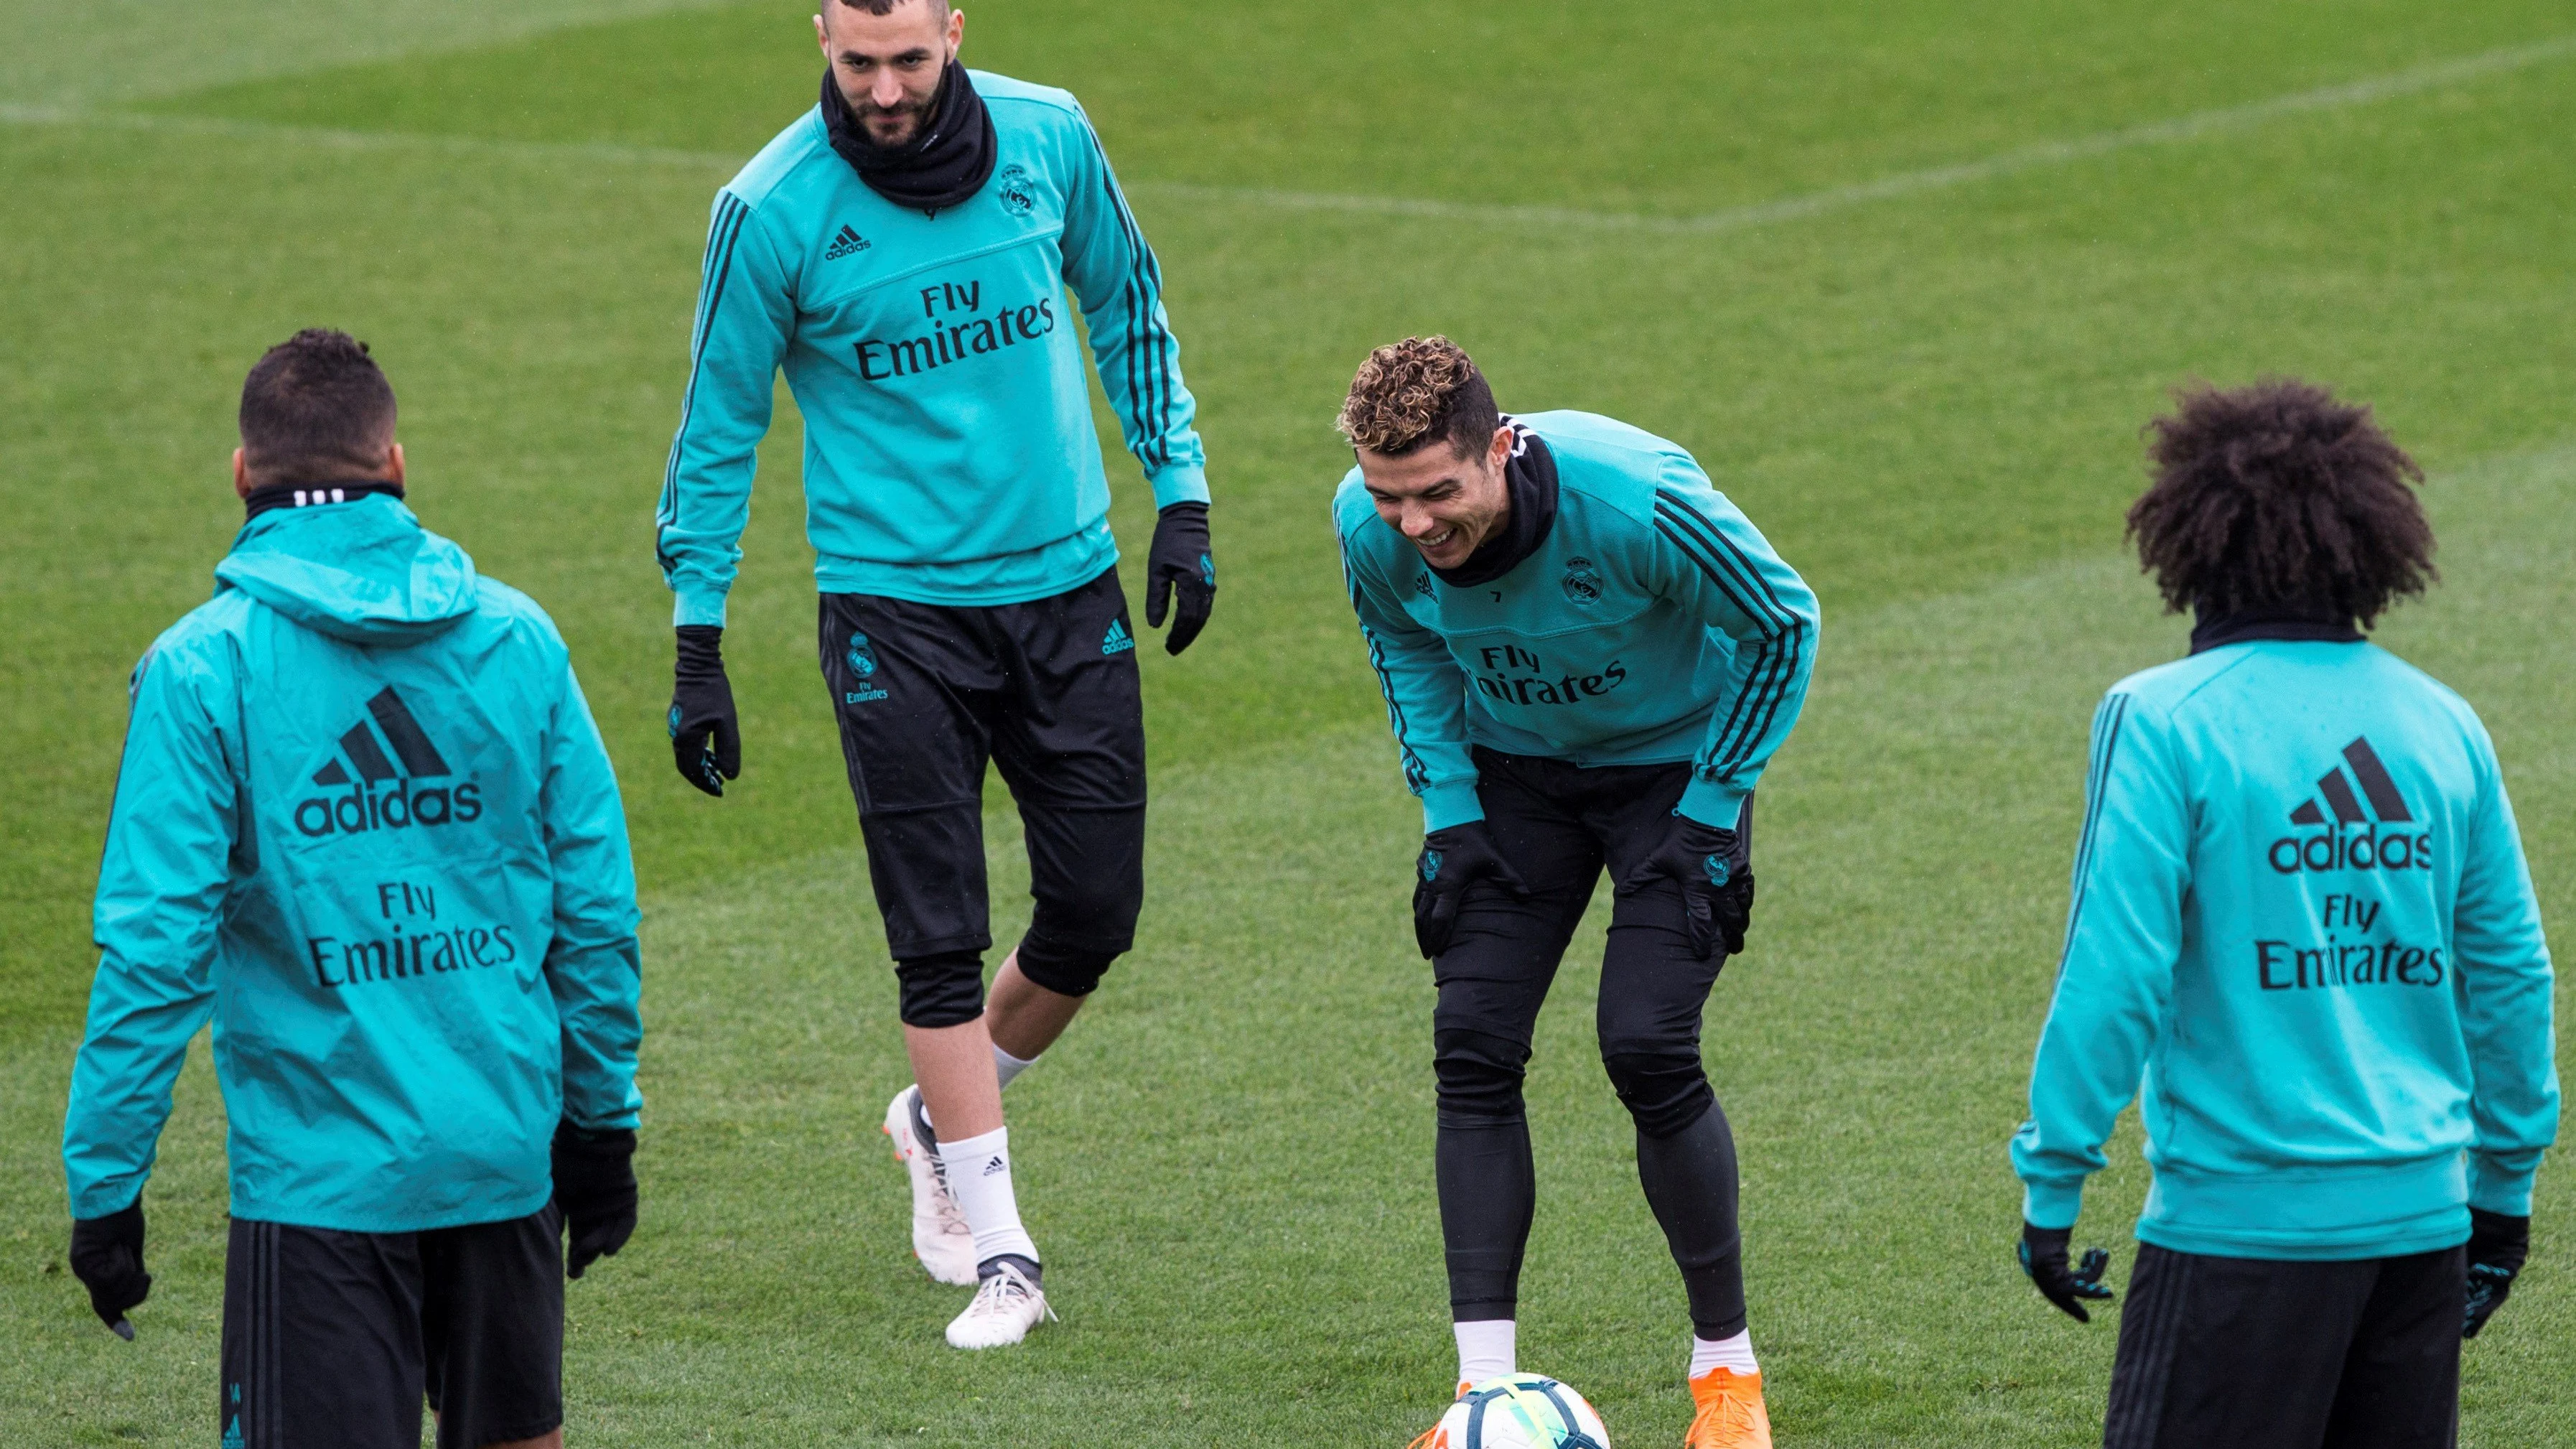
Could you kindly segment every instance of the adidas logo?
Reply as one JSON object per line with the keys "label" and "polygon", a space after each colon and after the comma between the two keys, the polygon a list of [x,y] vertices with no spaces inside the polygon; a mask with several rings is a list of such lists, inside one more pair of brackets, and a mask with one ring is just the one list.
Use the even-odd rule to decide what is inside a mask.
{"label": "adidas logo", "polygon": [[1113,620],[1104,639],[1101,651],[1105,656],[1133,650],[1135,640],[1122,620]]}
{"label": "adidas logo", "polygon": [[851,227],[844,224],[825,254],[826,261],[835,261],[858,252],[870,249],[872,244],[861,236]]}
{"label": "adidas logo", "polygon": [[988,1178],[995,1175],[1007,1173],[1009,1170],[1005,1159],[999,1155],[994,1155],[983,1169],[981,1175]]}
{"label": "adidas logo", "polygon": [[2431,869],[2431,834],[2383,828],[2413,825],[2414,817],[2380,756],[2363,736],[2344,747],[2341,761],[2317,780],[2317,796],[2302,801],[2288,814],[2290,823],[2319,833],[2284,835],[2271,843],[2266,859],[2278,873]]}
{"label": "adidas logo", "polygon": [[240,1427],[238,1415],[234,1415],[221,1441],[222,1449],[244,1449],[245,1441]]}
{"label": "adidas logo", "polygon": [[308,796],[294,807],[296,829],[307,837],[473,822],[483,813],[478,787],[471,781],[453,786],[423,786],[418,782],[447,779],[454,773],[400,694],[388,685],[366,702],[366,714],[336,740],[333,756],[311,775],[311,783],[328,791],[349,786],[349,794]]}

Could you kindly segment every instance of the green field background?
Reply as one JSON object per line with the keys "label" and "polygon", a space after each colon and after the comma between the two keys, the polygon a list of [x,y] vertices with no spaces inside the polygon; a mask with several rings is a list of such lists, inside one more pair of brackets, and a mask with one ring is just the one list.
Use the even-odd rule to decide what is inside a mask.
{"label": "green field background", "polygon": [[[1156,800],[1141,940],[1070,1037],[1010,1093],[1025,1203],[1063,1319],[1009,1353],[959,1356],[938,1340],[959,1299],[912,1266],[901,1177],[873,1128],[903,1067],[890,974],[815,664],[791,407],[769,441],[728,639],[748,768],[722,803],[689,792],[665,762],[670,618],[650,539],[713,188],[812,97],[809,6],[468,0],[390,9],[329,0],[161,6],[0,4],[0,721],[14,748],[0,811],[0,1446],[212,1443],[223,1208],[222,1114],[200,1044],[148,1195],[156,1286],[131,1346],[102,1332],[66,1270],[58,1127],[91,967],[86,905],[123,731],[125,674],[156,632],[201,600],[239,518],[226,471],[240,374],[298,326],[339,325],[370,341],[400,392],[416,510],[556,614],[621,770],[646,898],[645,1219],[631,1247],[571,1290],[568,1439],[578,1445],[1401,1444],[1437,1412],[1452,1370],[1430,1166],[1429,971],[1411,952],[1404,881],[1418,832],[1340,588],[1325,503],[1347,460],[1332,413],[1368,346],[1436,329],[1474,350],[1509,408],[1595,408],[1689,445],[1821,594],[1825,642],[1804,720],[1764,784],[1760,917],[1709,1008],[1707,1058],[1742,1144],[1752,1321],[1783,1446],[2096,1444],[2117,1312],[2081,1329],[2045,1307],[2010,1264],[2018,1195],[2004,1156],[2055,960],[2091,704],[2113,679],[2180,653],[2184,632],[2118,551],[2144,423],[2180,382],[2303,373],[2369,402],[2428,468],[2445,583],[2380,637],[2467,694],[2494,728],[2549,918],[2576,908],[2576,691],[2567,684],[2576,528],[2576,4],[2309,0],[1640,4],[1009,0],[970,5],[968,60],[1081,95],[1157,248],[1212,464],[1219,612],[1188,657],[1142,647]],[[1679,1441],[1686,1319],[1589,1035],[1597,918],[1557,988],[1530,1083],[1543,1191],[1523,1306],[1523,1363],[1584,1388],[1622,1446]],[[2479,1449],[2576,1443],[2576,1304],[2565,1171],[2543,1170],[2532,1270],[2467,1361],[2463,1442]],[[2119,1250],[2146,1183],[2130,1126],[2079,1230]],[[988,816],[1000,933],[1026,920],[1016,821]],[[1122,541],[1141,558],[1151,503],[1103,408]]]}

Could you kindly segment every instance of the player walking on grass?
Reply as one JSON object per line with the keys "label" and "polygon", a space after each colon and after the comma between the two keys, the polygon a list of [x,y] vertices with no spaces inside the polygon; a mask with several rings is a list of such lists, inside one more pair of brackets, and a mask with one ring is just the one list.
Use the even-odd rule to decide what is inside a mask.
{"label": "player walking on grass", "polygon": [[190,1037],[212,1017],[215,1066],[228,1111],[231,1206],[221,1341],[221,1442],[229,1449],[418,1449],[423,1398],[437,1414],[439,1449],[560,1445],[565,1226],[572,1276],[623,1245],[636,1223],[637,910],[622,807],[608,760],[554,624],[534,602],[488,577],[406,510],[393,393],[362,345],[337,332],[305,331],[264,355],[244,384],[234,476],[249,519],[216,572],[217,594],[161,636],[134,671],[132,715],[100,872],[94,930],[102,950],[64,1127],[74,1268],[100,1317],[130,1339],[125,1314],[147,1297],[142,1196]]}
{"label": "player walking on grass", "polygon": [[[718,647],[775,375],[782,367],[804,417],[807,515],[821,593],[820,650],[900,989],[900,1013],[917,1082],[896,1095],[884,1124],[911,1176],[915,1251],[934,1279],[979,1287],[946,1336],[961,1349],[1014,1343],[1047,1314],[1038,1254],[1017,1209],[999,1089],[1055,1041],[1132,938],[1142,896],[1145,766],[1138,673],[1067,284],[1077,297],[1102,382],[1161,508],[1147,573],[1147,621],[1158,626],[1178,591],[1167,649],[1178,655],[1204,627],[1213,599],[1203,455],[1162,305],[1159,273],[1084,113],[1069,94],[960,66],[964,16],[943,0],[826,0],[815,29],[828,63],[819,104],[779,135],[716,197],[686,399],[659,507],[660,555],[676,600],[679,665],[670,725],[680,773],[710,795],[740,771],[739,730]],[[1021,811],[1033,877],[1034,919],[985,999],[981,956],[991,945],[981,823],[987,761],[998,765]]]}
{"label": "player walking on grass", "polygon": [[1765,764],[1796,721],[1815,654],[1819,619],[1813,594],[1681,447],[1605,417],[1569,411],[1502,418],[1487,382],[1463,350],[1436,336],[1379,348],[1358,371],[1339,421],[1358,456],[1333,505],[1350,592],[1387,703],[1409,789],[1423,800],[1427,826],[1413,905],[1419,948],[1434,963],[1438,1186],[1462,1387],[1513,1372],[1517,1281],[1535,1204],[1535,1175],[1521,1089],[1537,1012],[1605,865],[1617,886],[1597,1009],[1602,1060],[1634,1120],[1641,1181],[1684,1279],[1692,1324],[1693,1449],[1741,1449],[1771,1442],[1739,1264],[1735,1144],[1700,1061],[1701,1012],[1727,956],[1742,949],[1752,904],[1750,797]]}
{"label": "player walking on grass", "polygon": [[2116,1116],[2144,1082],[2145,1151],[2154,1172],[2110,1389],[2106,1449],[2435,1449],[2455,1442],[2460,1348],[2502,1303],[2527,1254],[2533,1178],[2559,1114],[2552,1046],[2552,970],[2510,803],[2487,731],[2464,700],[2358,632],[2433,579],[2433,536],[2408,483],[2421,474],[2364,410],[2301,382],[2273,381],[2234,391],[2195,390],[2153,428],[2154,483],[2128,513],[2129,528],[2169,607],[2196,613],[2189,657],[2122,680],[2098,710],[2065,950],[2012,1160],[2026,1187],[2021,1263],[2045,1295],[2081,1322],[2102,1288],[2103,1249],[2070,1266],[2071,1228]]}

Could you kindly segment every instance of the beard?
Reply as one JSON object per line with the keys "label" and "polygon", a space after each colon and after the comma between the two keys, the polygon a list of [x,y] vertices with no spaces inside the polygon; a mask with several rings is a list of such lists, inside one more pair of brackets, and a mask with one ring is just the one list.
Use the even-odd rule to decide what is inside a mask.
{"label": "beard", "polygon": [[865,97],[850,98],[844,93],[852,116],[870,143],[881,148],[899,147],[917,140],[928,125],[938,99],[938,90],[936,85],[929,94],[916,98],[909,98],[893,107],[881,107]]}

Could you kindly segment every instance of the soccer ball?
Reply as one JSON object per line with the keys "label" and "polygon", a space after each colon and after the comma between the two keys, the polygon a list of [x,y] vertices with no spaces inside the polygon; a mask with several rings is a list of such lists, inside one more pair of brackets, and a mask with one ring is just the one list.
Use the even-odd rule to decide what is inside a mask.
{"label": "soccer ball", "polygon": [[1471,1387],[1447,1410],[1429,1438],[1427,1449],[1609,1449],[1609,1438],[1600,1418],[1586,1400],[1571,1387],[1541,1375],[1517,1374],[1491,1379]]}

